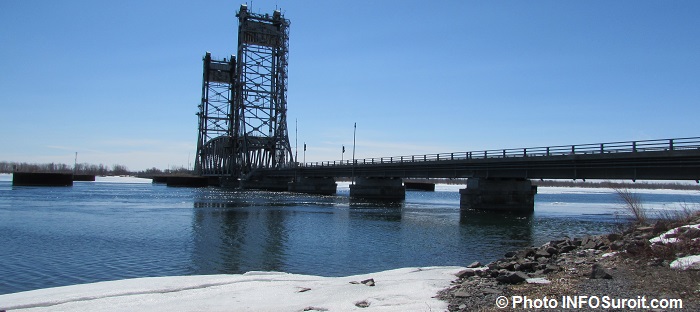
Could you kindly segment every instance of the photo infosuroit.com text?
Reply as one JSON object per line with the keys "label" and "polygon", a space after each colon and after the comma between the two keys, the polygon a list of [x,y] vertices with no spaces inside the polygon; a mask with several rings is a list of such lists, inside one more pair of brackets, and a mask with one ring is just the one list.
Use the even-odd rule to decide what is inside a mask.
{"label": "photo infosuroit.com text", "polygon": [[627,309],[631,310],[638,309],[683,309],[683,299],[665,298],[649,298],[646,296],[638,296],[635,298],[618,298],[607,296],[567,295],[558,297],[546,296],[535,298],[524,296],[501,296],[496,299],[496,306],[499,308],[528,309]]}

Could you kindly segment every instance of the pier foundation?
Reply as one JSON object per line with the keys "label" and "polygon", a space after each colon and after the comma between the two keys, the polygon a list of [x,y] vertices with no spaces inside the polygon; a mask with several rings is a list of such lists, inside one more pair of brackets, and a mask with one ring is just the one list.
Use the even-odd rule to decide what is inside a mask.
{"label": "pier foundation", "polygon": [[478,210],[499,211],[520,212],[534,212],[534,196],[537,192],[537,187],[532,185],[531,181],[526,179],[488,178],[471,178],[467,180],[467,189],[460,189],[460,208],[463,210],[473,209]]}
{"label": "pier foundation", "polygon": [[358,198],[376,200],[399,201],[405,199],[405,186],[404,186],[401,178],[360,177],[355,179],[355,184],[350,185],[350,198]]}
{"label": "pier foundation", "polygon": [[15,186],[73,186],[73,174],[69,173],[45,173],[23,172],[14,172],[13,175],[12,185]]}
{"label": "pier foundation", "polygon": [[166,180],[166,185],[169,187],[205,187],[209,186],[209,180],[207,177],[195,176],[168,176]]}
{"label": "pier foundation", "polygon": [[288,183],[290,182],[290,178],[284,177],[274,177],[267,176],[259,178],[244,180],[240,180],[240,187],[244,189],[253,189],[271,191],[280,191],[280,192],[288,190]]}
{"label": "pier foundation", "polygon": [[334,178],[330,177],[298,177],[293,181],[288,183],[288,191],[292,192],[301,193],[311,194],[326,195],[332,195],[336,194],[337,188]]}

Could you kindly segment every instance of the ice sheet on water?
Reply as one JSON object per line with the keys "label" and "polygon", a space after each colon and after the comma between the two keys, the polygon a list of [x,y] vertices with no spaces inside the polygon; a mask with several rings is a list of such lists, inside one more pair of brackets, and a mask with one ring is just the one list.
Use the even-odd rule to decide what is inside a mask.
{"label": "ice sheet on water", "polygon": [[148,179],[130,176],[96,176],[95,181],[96,182],[119,183],[152,183],[152,179]]}

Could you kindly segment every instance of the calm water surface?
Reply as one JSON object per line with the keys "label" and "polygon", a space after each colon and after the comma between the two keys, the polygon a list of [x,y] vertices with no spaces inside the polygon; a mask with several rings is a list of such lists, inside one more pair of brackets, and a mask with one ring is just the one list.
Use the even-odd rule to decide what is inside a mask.
{"label": "calm water surface", "polygon": [[[11,187],[10,175],[0,177],[0,294],[50,287],[136,277],[204,274],[241,273],[253,270],[270,270],[326,276],[350,275],[411,266],[466,265],[476,260],[487,262],[500,257],[507,251],[565,236],[576,237],[613,231],[625,217],[620,215],[622,205],[610,190],[540,188],[534,214],[530,216],[481,213],[460,213],[458,189],[464,186],[439,186],[436,192],[407,191],[405,203],[392,205],[349,201],[347,184],[339,183],[338,196],[318,196],[256,191],[235,191],[216,188],[170,188],[160,184],[136,183],[136,179],[109,179],[99,182],[76,182],[73,187]],[[699,192],[654,191],[640,195],[647,207],[655,209],[676,209],[683,203],[694,205],[700,201]]]}

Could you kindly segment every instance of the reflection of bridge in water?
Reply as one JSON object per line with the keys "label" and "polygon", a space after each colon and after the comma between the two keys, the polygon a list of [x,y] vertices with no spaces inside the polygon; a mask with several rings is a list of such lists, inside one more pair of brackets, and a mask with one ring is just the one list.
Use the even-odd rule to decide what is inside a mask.
{"label": "reflection of bridge in water", "polygon": [[404,203],[354,203],[346,197],[312,195],[249,190],[235,191],[217,188],[207,188],[195,201],[192,219],[193,239],[192,263],[196,274],[239,273],[254,270],[270,270],[330,276],[357,274],[400,267],[434,265],[436,257],[448,264],[469,262],[475,259],[494,259],[502,256],[503,251],[534,245],[533,215],[520,216],[515,214],[498,215],[477,211],[462,211],[458,220],[453,207],[416,206]]}
{"label": "reflection of bridge in water", "polygon": [[322,194],[334,194],[336,190],[335,178],[353,178],[349,196],[355,198],[401,200],[405,197],[404,178],[468,178],[466,189],[461,190],[461,206],[466,209],[533,211],[536,188],[529,179],[597,179],[700,180],[700,138],[686,138],[495,150],[471,152],[373,158],[348,161],[331,161],[303,164],[294,161],[289,141],[286,114],[287,71],[289,22],[278,10],[271,15],[251,13],[246,5],[242,5],[237,15],[239,22],[237,56],[215,61],[208,52],[204,58],[202,100],[199,109],[199,132],[195,168],[196,174],[212,178],[222,186]]}

